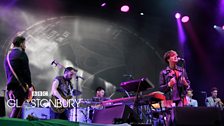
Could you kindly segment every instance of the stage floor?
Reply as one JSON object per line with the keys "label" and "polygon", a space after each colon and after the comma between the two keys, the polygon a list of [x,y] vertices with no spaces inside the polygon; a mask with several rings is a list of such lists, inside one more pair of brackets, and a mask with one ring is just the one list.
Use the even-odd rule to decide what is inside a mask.
{"label": "stage floor", "polygon": [[63,120],[58,119],[44,120],[35,120],[31,121],[24,119],[11,118],[3,117],[4,118],[0,118],[0,126],[131,126],[128,124],[115,124],[117,125],[111,124],[102,124],[88,123],[74,122]]}

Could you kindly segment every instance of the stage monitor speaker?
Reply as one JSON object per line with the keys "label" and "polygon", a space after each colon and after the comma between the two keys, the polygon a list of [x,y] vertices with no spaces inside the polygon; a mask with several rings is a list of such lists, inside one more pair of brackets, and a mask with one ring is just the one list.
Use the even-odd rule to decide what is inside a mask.
{"label": "stage monitor speaker", "polygon": [[6,115],[5,108],[5,102],[4,97],[0,97],[0,117],[2,117]]}
{"label": "stage monitor speaker", "polygon": [[23,111],[22,116],[23,119],[26,119],[28,116],[29,115],[39,119],[50,119],[50,108],[43,108],[29,107],[23,107]]}
{"label": "stage monitor speaker", "polygon": [[93,113],[93,118],[92,123],[96,123],[109,124],[120,123],[127,122],[125,123],[134,122],[139,122],[140,120],[138,116],[129,106],[125,105],[119,105],[121,106],[116,106],[108,108],[101,110],[95,110],[94,115]]}
{"label": "stage monitor speaker", "polygon": [[174,108],[174,122],[175,126],[222,126],[221,111],[219,108],[215,108],[201,107],[176,107],[178,108]]}

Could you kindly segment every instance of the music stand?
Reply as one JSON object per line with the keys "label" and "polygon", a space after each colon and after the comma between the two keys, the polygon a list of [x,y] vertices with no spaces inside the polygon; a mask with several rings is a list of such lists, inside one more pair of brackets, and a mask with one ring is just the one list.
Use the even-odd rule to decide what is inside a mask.
{"label": "music stand", "polygon": [[141,78],[141,79],[126,81],[127,82],[122,82],[121,81],[120,86],[126,90],[126,91],[131,92],[131,91],[138,92],[143,91],[154,88],[154,84],[147,78]]}

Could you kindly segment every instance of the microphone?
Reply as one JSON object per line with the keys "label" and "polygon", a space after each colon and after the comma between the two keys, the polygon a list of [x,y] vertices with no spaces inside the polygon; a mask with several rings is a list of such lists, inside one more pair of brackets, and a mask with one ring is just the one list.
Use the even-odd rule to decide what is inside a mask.
{"label": "microphone", "polygon": [[85,78],[80,76],[76,75],[76,79],[81,78],[79,79],[85,80]]}
{"label": "microphone", "polygon": [[132,77],[132,75],[130,74],[124,74],[121,76],[126,77]]}
{"label": "microphone", "polygon": [[177,57],[178,61],[186,61],[182,58],[178,57],[178,59]]}
{"label": "microphone", "polygon": [[54,65],[54,63],[57,67],[57,64],[55,60],[54,59],[51,63],[51,65]]}

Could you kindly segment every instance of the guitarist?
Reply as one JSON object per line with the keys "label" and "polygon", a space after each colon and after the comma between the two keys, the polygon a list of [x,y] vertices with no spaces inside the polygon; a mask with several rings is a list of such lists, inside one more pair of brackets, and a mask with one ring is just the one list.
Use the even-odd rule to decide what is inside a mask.
{"label": "guitarist", "polygon": [[64,107],[60,108],[57,107],[59,106],[51,105],[51,118],[56,119],[61,119],[68,120],[69,115],[69,111],[68,109],[63,109],[65,106],[65,108],[69,105],[67,105],[67,101],[72,98],[72,94],[71,94],[73,87],[71,81],[72,78],[76,75],[77,71],[77,70],[72,67],[66,67],[64,71],[64,75],[62,76],[57,76],[54,80],[52,84],[52,89],[51,91],[52,95],[52,99],[50,100],[54,101],[58,99],[60,102]]}
{"label": "guitarist", "polygon": [[21,118],[21,107],[24,101],[28,98],[32,97],[33,86],[32,86],[30,69],[29,66],[29,60],[27,55],[25,51],[26,47],[25,42],[25,38],[22,36],[18,36],[16,37],[15,37],[12,43],[13,47],[11,51],[7,56],[5,59],[4,63],[5,71],[7,79],[7,93],[9,98],[12,99],[17,100],[18,104],[17,106],[13,107],[9,117],[14,118]]}

